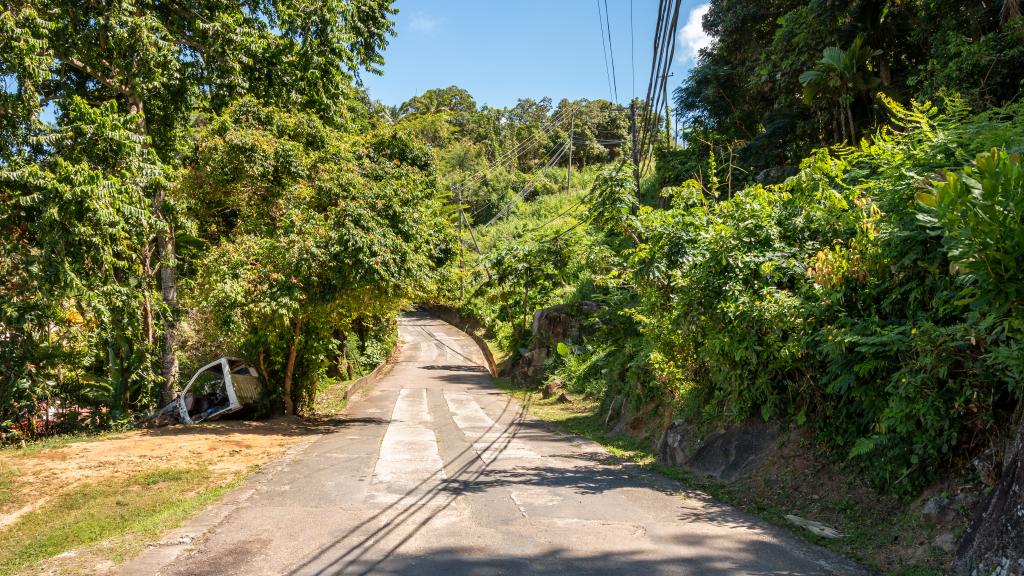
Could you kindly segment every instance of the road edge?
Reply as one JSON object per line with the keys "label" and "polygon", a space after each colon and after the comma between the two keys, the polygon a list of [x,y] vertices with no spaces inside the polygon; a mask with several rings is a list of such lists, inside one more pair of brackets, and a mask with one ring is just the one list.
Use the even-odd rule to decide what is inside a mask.
{"label": "road edge", "polygon": [[[261,470],[244,480],[242,485],[230,491],[222,500],[203,509],[180,526],[165,533],[160,540],[146,544],[145,550],[122,565],[117,573],[121,576],[157,576],[166,568],[190,551],[252,496],[316,442],[328,436],[328,432],[301,442],[289,448],[278,458],[264,465]],[[354,381],[346,393],[349,404],[365,396],[373,385],[388,374],[401,357],[402,342],[399,337],[387,359],[370,372]]]}
{"label": "road edge", "polygon": [[301,442],[287,449],[282,456],[262,466],[260,470],[244,480],[241,486],[232,490],[220,501],[207,507],[188,520],[181,526],[165,533],[160,540],[147,544],[143,552],[131,559],[121,566],[117,573],[122,576],[155,576],[181,556],[189,551],[213,529],[220,524],[290,463],[313,444],[327,435],[325,434]]}

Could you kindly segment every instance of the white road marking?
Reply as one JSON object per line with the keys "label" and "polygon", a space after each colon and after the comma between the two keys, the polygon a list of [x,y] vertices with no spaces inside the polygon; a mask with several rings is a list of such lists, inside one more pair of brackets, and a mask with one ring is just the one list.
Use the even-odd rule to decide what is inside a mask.
{"label": "white road marking", "polygon": [[391,421],[380,446],[379,456],[374,468],[373,479],[374,484],[398,484],[402,485],[417,484],[432,476],[439,480],[445,478],[442,461],[439,455],[435,433],[427,424],[431,422],[425,389],[402,389],[396,402]]}
{"label": "white road marking", "polygon": [[467,439],[473,441],[474,449],[480,458],[489,464],[500,456],[507,459],[532,458],[541,458],[521,440],[510,439],[510,433],[499,426],[483,411],[470,393],[449,391],[445,390],[443,394],[454,422],[463,432]]}
{"label": "white road marking", "polygon": [[443,394],[450,411],[453,419],[459,428],[464,431],[468,428],[476,427],[486,429],[494,425],[494,421],[482,410],[477,402],[466,392],[453,392],[445,391]]}

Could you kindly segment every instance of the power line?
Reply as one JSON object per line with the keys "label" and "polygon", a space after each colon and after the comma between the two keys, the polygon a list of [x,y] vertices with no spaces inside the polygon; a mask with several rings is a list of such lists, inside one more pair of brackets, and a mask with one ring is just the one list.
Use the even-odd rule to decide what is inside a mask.
{"label": "power line", "polygon": [[612,76],[616,103],[619,101],[617,90],[617,81],[613,47],[610,23],[610,13],[609,15],[607,0],[604,0],[604,7],[606,30],[607,28],[609,54],[611,63]]}
{"label": "power line", "polygon": [[511,150],[506,151],[498,155],[490,166],[472,175],[465,182],[465,184],[470,184],[481,177],[487,172],[513,159],[518,159],[518,155],[522,152],[542,135],[550,131],[560,119],[559,116],[564,116],[564,111],[559,111],[542,125],[539,131],[518,144]]}
{"label": "power line", "polygon": [[[643,113],[643,120],[639,127],[638,150],[647,150],[651,147],[654,135],[658,129],[658,110],[667,107],[667,78],[674,56],[676,33],[682,0],[659,0],[659,10],[652,54],[651,74],[649,78],[647,96]],[[649,153],[640,163],[639,174],[646,172],[650,164],[651,158]]]}
{"label": "power line", "polygon": [[473,184],[480,179],[488,172],[514,159],[518,159],[518,155],[542,136],[547,134],[554,129],[557,124],[564,120],[566,113],[573,110],[574,106],[570,106],[565,109],[558,111],[542,125],[539,131],[520,143],[513,149],[505,152],[501,154],[487,167],[478,171],[465,180],[461,184],[463,188]]}
{"label": "power line", "polygon": [[632,94],[632,99],[636,99],[636,86],[635,45],[634,34],[635,36],[634,21],[634,11],[633,9],[634,5],[633,0],[630,0],[630,36],[631,58],[631,72]]}
{"label": "power line", "polygon": [[608,61],[608,52],[605,39],[604,20],[601,11],[601,4],[600,0],[595,0],[598,9],[600,30],[599,35],[601,39],[604,56],[604,62],[606,74],[606,79],[608,83],[609,95],[610,99],[614,99],[611,76]]}
{"label": "power line", "polygon": [[[508,213],[512,206],[520,200],[524,200],[527,194],[537,187],[537,183],[536,179],[524,187],[523,191],[516,196],[513,200],[508,203],[490,220],[480,227],[481,229],[487,227]],[[569,146],[568,143],[563,145],[552,155],[547,164],[541,169],[549,168],[557,163],[565,153]]]}

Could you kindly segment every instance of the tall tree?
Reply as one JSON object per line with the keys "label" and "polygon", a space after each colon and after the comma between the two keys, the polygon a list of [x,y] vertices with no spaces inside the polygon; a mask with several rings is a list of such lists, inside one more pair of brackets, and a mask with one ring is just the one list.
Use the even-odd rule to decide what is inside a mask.
{"label": "tall tree", "polygon": [[[127,113],[142,146],[153,149],[159,167],[171,170],[187,165],[193,144],[189,133],[199,112],[216,111],[249,93],[272,105],[315,112],[331,126],[346,127],[362,122],[354,81],[360,70],[379,71],[382,51],[393,29],[391,0],[329,0],[312,4],[299,0],[272,0],[264,2],[205,0],[116,0],[84,3],[70,0],[11,0],[0,11],[0,71],[6,82],[0,100],[4,114],[0,129],[6,141],[0,159],[21,166],[47,161],[61,151],[45,145],[52,128],[39,120],[42,110],[50,110],[58,124],[65,124],[74,101],[99,106],[114,102],[118,113]],[[157,274],[164,307],[162,369],[165,399],[176,386],[177,270],[176,236],[181,223],[178,210],[169,199],[170,180],[146,189],[156,224],[140,256],[148,273]],[[109,179],[115,176],[100,167],[97,177]],[[154,245],[158,262],[147,262]]]}

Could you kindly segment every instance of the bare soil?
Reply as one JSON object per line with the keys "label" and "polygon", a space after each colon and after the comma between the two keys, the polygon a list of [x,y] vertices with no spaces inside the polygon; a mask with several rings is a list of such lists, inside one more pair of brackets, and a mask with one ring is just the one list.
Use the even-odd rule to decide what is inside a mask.
{"label": "bare soil", "polygon": [[174,426],[150,430],[139,430],[113,435],[106,435],[95,440],[71,443],[54,449],[7,449],[0,451],[0,468],[15,469],[10,497],[0,504],[0,528],[11,524],[24,514],[35,509],[56,496],[82,484],[127,477],[152,468],[179,466],[207,467],[215,484],[226,483],[281,455],[285,450],[309,436],[324,432],[326,427],[292,418],[279,418],[265,422],[227,421],[190,426]]}

